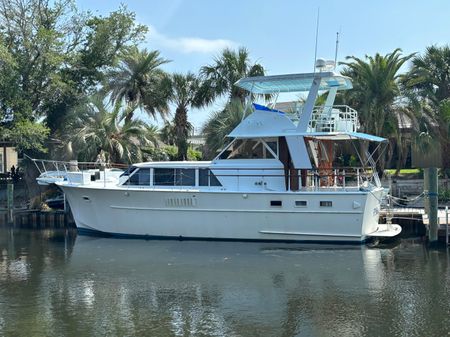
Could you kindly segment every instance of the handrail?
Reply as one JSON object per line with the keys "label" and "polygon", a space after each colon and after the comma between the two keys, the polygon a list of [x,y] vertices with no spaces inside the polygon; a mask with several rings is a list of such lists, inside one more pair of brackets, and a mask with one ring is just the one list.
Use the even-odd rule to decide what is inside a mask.
{"label": "handrail", "polygon": [[[43,168],[44,173],[50,171],[45,167],[45,163],[51,164],[55,167],[57,171],[59,171],[58,167],[60,166],[64,167],[67,165],[76,169],[76,171],[81,171],[78,166],[85,166],[92,165],[95,169],[95,167],[118,168],[125,168],[130,165],[116,163],[92,162],[81,162],[76,160],[72,161],[64,161],[45,159],[39,159],[33,158],[25,154],[24,155],[25,157],[33,162],[42,174],[41,168]],[[42,167],[38,167],[38,163],[42,163]]]}

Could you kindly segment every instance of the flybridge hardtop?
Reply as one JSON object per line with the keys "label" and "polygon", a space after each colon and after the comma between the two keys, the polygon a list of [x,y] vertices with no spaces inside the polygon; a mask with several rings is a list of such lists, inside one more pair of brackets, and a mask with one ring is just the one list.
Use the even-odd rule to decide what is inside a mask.
{"label": "flybridge hardtop", "polygon": [[265,76],[248,77],[238,80],[235,85],[252,93],[257,94],[272,94],[292,92],[309,92],[313,86],[313,82],[315,79],[320,80],[319,85],[319,90],[328,90],[335,87],[338,90],[348,90],[353,88],[352,83],[350,78],[331,72],[318,72],[314,73],[307,73]]}
{"label": "flybridge hardtop", "polygon": [[[334,105],[337,90],[351,90],[352,84],[350,78],[331,72],[319,71],[315,73],[253,77],[240,79],[235,85],[256,95],[269,95],[276,100],[279,93],[308,92],[305,102],[285,102],[268,107],[253,103],[253,111],[229,135],[232,139],[211,162],[151,162],[134,164],[123,172],[107,168],[105,164],[99,169],[80,170],[77,163],[57,163],[55,171],[48,172],[49,162],[35,163],[42,173],[38,180],[41,184],[54,183],[65,193],[80,233],[102,233],[150,237],[238,240],[362,242],[371,237],[389,237],[397,235],[402,229],[397,225],[378,223],[381,200],[385,194],[378,177],[372,153],[360,154],[354,140],[383,143],[386,139],[358,132],[359,124],[357,111],[345,105]],[[327,96],[324,105],[315,106],[319,91],[325,91]],[[328,63],[322,60],[320,69],[325,70]],[[293,105],[294,109],[285,109],[288,103]]]}

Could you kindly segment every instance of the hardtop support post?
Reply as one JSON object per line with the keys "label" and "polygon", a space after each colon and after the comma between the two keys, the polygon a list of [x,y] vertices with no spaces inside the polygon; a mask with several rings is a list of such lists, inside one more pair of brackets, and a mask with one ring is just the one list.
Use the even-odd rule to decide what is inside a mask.
{"label": "hardtop support post", "polygon": [[297,132],[306,132],[310,121],[315,104],[321,82],[321,78],[317,75],[313,80],[313,82],[306,101],[301,115],[297,127]]}

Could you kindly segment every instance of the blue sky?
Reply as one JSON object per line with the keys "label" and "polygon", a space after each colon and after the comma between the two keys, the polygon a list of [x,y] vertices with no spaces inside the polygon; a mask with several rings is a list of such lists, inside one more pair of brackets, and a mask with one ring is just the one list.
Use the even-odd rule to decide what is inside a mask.
{"label": "blue sky", "polygon": [[[173,61],[164,67],[169,71],[185,72],[190,71],[197,72],[202,65],[209,64],[222,48],[244,46],[249,50],[252,59],[264,65],[269,74],[308,72],[313,70],[315,35],[317,11],[320,7],[320,20],[318,50],[318,56],[330,59],[334,59],[336,32],[340,31],[340,42],[338,60],[343,60],[348,55],[362,57],[378,52],[384,54],[392,51],[399,46],[405,54],[424,51],[427,46],[434,44],[442,45],[450,43],[450,1],[438,0],[424,1],[380,0],[376,1],[352,0],[331,1],[273,0],[229,0],[225,1],[205,0],[154,0],[144,1],[130,0],[126,1],[106,0],[78,0],[77,4],[81,9],[104,15],[118,8],[121,2],[136,13],[138,22],[150,26],[150,31],[143,46],[149,49],[159,49],[164,57]],[[189,119],[196,127],[200,127],[210,112],[220,109],[222,102],[217,102],[206,109],[190,111]]]}

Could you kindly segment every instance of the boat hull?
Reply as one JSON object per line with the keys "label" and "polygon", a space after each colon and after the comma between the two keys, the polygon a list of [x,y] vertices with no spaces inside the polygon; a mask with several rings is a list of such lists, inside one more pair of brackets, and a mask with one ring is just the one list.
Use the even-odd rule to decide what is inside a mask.
{"label": "boat hull", "polygon": [[[361,242],[368,238],[366,234],[376,230],[378,222],[379,203],[377,193],[381,196],[381,190],[373,192],[358,191],[354,192],[315,192],[257,193],[165,190],[115,189],[60,185],[67,197],[78,229],[82,232],[129,236],[183,239],[253,240],[272,241],[312,241]],[[298,201],[307,201],[307,206],[298,206]],[[331,202],[331,206],[320,206],[321,202]]]}

